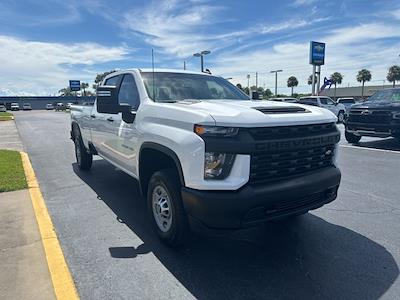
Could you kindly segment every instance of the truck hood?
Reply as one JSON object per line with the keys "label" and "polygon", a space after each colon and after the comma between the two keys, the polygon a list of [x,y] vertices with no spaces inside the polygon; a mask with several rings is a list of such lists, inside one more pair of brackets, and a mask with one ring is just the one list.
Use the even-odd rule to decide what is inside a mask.
{"label": "truck hood", "polygon": [[[311,124],[330,122],[335,122],[337,119],[334,114],[327,110],[319,107],[290,103],[267,101],[263,101],[251,100],[247,101],[233,100],[209,100],[205,101],[197,100],[192,101],[181,101],[174,104],[185,107],[198,112],[207,113],[215,120],[216,125],[221,126],[248,127],[277,126]],[[300,112],[296,111],[296,108],[300,108]]]}
{"label": "truck hood", "polygon": [[352,108],[363,109],[400,109],[400,102],[390,101],[365,101],[365,102],[358,104],[353,105]]}

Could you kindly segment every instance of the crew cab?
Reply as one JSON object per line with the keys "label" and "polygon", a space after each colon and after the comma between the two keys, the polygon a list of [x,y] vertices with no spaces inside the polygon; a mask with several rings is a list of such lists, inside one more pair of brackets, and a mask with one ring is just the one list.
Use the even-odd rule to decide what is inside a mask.
{"label": "crew cab", "polygon": [[315,106],[322,107],[329,110],[330,111],[337,116],[337,119],[340,124],[344,121],[346,109],[344,105],[340,103],[338,103],[334,101],[330,98],[325,96],[309,96],[307,97],[301,97],[298,102],[298,103]]}
{"label": "crew cab", "polygon": [[[93,106],[71,105],[71,138],[74,142],[77,164],[81,170],[91,169],[93,155],[99,155],[112,164],[138,180],[140,189],[148,204],[149,214],[155,229],[162,241],[171,246],[181,245],[189,235],[191,228],[237,229],[276,219],[280,219],[302,214],[332,201],[336,198],[341,176],[336,164],[337,144],[341,136],[336,126],[336,116],[327,110],[317,107],[288,103],[252,100],[239,89],[221,77],[189,71],[136,69],[110,73],[97,88],[97,97]],[[90,176],[96,176],[95,164]]]}
{"label": "crew cab", "polygon": [[391,137],[400,138],[400,88],[379,90],[366,101],[362,103],[353,105],[350,110],[347,118],[345,122],[345,134],[346,140],[350,143],[358,143],[363,136],[381,137],[384,138]]}

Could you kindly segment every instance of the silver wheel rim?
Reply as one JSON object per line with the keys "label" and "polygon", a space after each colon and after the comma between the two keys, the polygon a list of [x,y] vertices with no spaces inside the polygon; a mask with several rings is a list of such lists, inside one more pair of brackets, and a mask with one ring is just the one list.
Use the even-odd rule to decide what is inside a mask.
{"label": "silver wheel rim", "polygon": [[344,114],[343,113],[339,113],[338,119],[340,123],[341,122],[342,122],[344,118]]}
{"label": "silver wheel rim", "polygon": [[161,185],[157,185],[153,190],[152,195],[152,207],[154,218],[158,227],[162,232],[166,232],[170,230],[172,223],[172,218],[171,203],[170,198],[165,188]]}

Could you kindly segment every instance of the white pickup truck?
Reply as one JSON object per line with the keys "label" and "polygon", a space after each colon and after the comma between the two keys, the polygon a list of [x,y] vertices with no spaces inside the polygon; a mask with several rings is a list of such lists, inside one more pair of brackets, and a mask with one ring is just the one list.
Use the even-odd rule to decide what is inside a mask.
{"label": "white pickup truck", "polygon": [[274,219],[284,218],[301,214],[330,202],[336,198],[341,176],[336,164],[337,144],[341,136],[335,124],[337,117],[326,109],[298,104],[252,100],[240,90],[223,78],[202,73],[172,70],[155,70],[135,69],[115,72],[106,77],[97,90],[97,99],[93,106],[71,106],[71,137],[74,142],[77,162],[82,171],[92,168],[92,155],[99,155],[139,181],[141,191],[148,203],[149,213],[159,237],[168,245],[175,246],[183,244],[191,229],[198,226],[214,229],[238,229]]}

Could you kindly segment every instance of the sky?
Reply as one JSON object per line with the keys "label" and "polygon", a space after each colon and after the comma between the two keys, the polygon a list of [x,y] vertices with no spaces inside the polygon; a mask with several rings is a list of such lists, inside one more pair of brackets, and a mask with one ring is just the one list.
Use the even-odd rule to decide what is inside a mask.
{"label": "sky", "polygon": [[290,90],[286,85],[288,76],[296,76],[299,82],[295,92],[311,92],[306,80],[313,70],[308,61],[309,41],[326,42],[326,55],[325,64],[322,68],[322,78],[338,71],[344,75],[342,86],[360,85],[356,80],[357,71],[366,67],[372,74],[371,85],[383,85],[389,66],[400,63],[400,2],[388,0],[371,1],[349,0],[318,1],[314,0],[275,1],[197,0],[131,1],[57,0],[0,0],[0,95],[52,95],[68,85],[68,79],[76,79],[92,84],[97,73],[115,69],[151,67],[151,49],[155,49],[155,67],[181,69],[185,60],[188,69],[199,71],[200,60],[192,54],[206,49],[212,52],[205,57],[205,67],[210,69],[213,74],[231,78],[231,82],[247,86],[246,74],[250,74],[250,85],[255,85],[255,73],[258,72],[258,85],[273,90],[275,80],[271,70],[282,69],[278,76],[278,92],[289,94]]}

